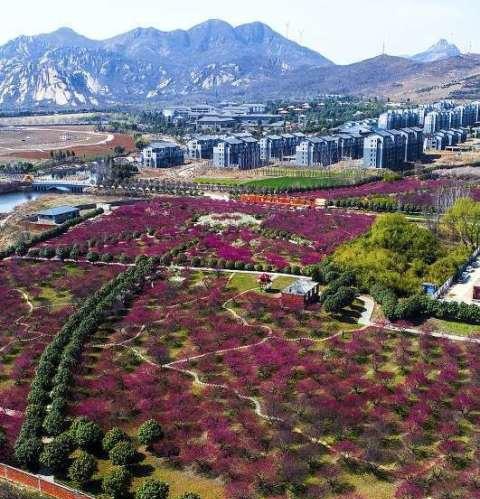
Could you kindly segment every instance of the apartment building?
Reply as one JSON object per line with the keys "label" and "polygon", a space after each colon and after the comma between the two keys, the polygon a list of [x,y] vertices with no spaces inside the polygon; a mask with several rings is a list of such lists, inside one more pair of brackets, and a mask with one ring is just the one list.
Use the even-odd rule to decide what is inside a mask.
{"label": "apartment building", "polygon": [[259,140],[260,152],[260,156],[263,163],[267,164],[272,161],[276,160],[283,161],[284,153],[284,138],[279,135],[267,135]]}
{"label": "apartment building", "polygon": [[405,154],[403,160],[405,162],[413,162],[418,160],[422,157],[423,153],[424,140],[423,129],[416,127],[406,128],[399,130],[401,134],[405,137]]}
{"label": "apartment building", "polygon": [[163,168],[181,165],[184,164],[184,150],[176,144],[168,142],[160,141],[151,144],[142,150],[142,166],[149,168]]}
{"label": "apartment building", "polygon": [[321,137],[306,137],[296,149],[296,156],[295,161],[298,166],[327,166],[339,162],[339,150],[340,138],[337,136],[325,136]]}
{"label": "apartment building", "polygon": [[386,112],[381,114],[378,120],[378,128],[386,130],[398,129],[406,127],[412,127],[420,125],[420,114],[418,109],[406,109],[404,110],[390,110]]}
{"label": "apartment building", "polygon": [[217,145],[213,149],[213,166],[220,168],[238,168],[243,170],[256,168],[262,165],[262,161],[260,155],[260,146],[257,140],[245,133],[240,136],[231,136],[221,139]]}
{"label": "apartment building", "polygon": [[389,132],[383,130],[379,130],[376,132],[366,137],[364,143],[364,149],[363,162],[365,167],[372,168],[381,168],[396,169],[397,167],[396,161],[398,156],[395,150],[395,143],[394,136]]}
{"label": "apartment building", "polygon": [[202,159],[209,160],[213,159],[213,150],[216,145],[221,141],[221,137],[214,135],[203,135],[194,138],[187,142],[187,154],[188,158],[193,159]]}

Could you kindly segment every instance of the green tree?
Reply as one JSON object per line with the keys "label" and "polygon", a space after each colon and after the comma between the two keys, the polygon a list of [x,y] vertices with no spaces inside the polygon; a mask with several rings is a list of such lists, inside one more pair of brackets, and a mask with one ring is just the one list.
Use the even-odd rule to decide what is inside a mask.
{"label": "green tree", "polygon": [[119,467],[114,469],[108,474],[103,478],[102,485],[103,491],[114,499],[124,499],[128,492],[131,483],[132,477],[129,471],[123,467]]}
{"label": "green tree", "polygon": [[138,439],[141,444],[150,447],[153,443],[157,442],[163,438],[164,434],[162,428],[158,422],[154,420],[148,420],[139,427],[138,434]]}
{"label": "green tree", "polygon": [[120,465],[120,466],[132,464],[138,461],[138,455],[136,450],[133,446],[130,441],[120,441],[111,449],[109,453],[109,457],[111,461],[114,465]]}
{"label": "green tree", "polygon": [[324,307],[327,312],[337,312],[346,307],[351,305],[356,296],[356,291],[354,288],[342,286],[343,287],[339,287],[335,293],[327,298],[324,303]]}
{"label": "green tree", "polygon": [[40,456],[40,464],[51,470],[54,474],[61,473],[67,468],[70,451],[70,443],[66,438],[59,436],[46,445],[45,446]]}
{"label": "green tree", "polygon": [[441,224],[449,234],[460,241],[472,251],[480,246],[480,203],[468,198],[461,198],[456,201],[454,205],[448,209],[441,219]]}
{"label": "green tree", "polygon": [[37,438],[32,437],[23,439],[17,442],[15,449],[15,455],[16,459],[20,464],[22,466],[29,469],[34,470],[38,469],[39,459],[40,455],[43,449],[42,442]]}
{"label": "green tree", "polygon": [[135,495],[135,499],[167,499],[169,495],[169,484],[153,479],[147,479],[137,490]]}
{"label": "green tree", "polygon": [[128,435],[122,430],[117,427],[114,427],[106,433],[103,439],[102,444],[103,449],[107,452],[110,452],[117,443],[124,441],[128,441],[129,439]]}
{"label": "green tree", "polygon": [[189,492],[184,494],[179,498],[182,499],[201,499],[201,497],[200,495],[196,493]]}
{"label": "green tree", "polygon": [[97,468],[97,462],[95,458],[91,455],[87,453],[82,451],[79,455],[73,462],[69,468],[68,473],[68,478],[73,482],[79,486],[82,487],[91,480],[92,476],[96,472]]}
{"label": "green tree", "polygon": [[102,439],[102,432],[99,426],[94,422],[90,421],[86,418],[77,418],[73,423],[70,431],[73,439],[77,446],[84,450],[92,449],[98,446]]}

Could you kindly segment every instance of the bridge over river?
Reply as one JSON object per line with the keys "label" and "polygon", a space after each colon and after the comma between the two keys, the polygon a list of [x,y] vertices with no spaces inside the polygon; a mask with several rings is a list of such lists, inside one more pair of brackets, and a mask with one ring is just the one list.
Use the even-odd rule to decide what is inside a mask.
{"label": "bridge over river", "polygon": [[32,183],[32,188],[34,191],[45,192],[55,192],[78,193],[82,193],[87,187],[91,187],[92,184],[85,180],[73,180],[51,179],[35,179]]}

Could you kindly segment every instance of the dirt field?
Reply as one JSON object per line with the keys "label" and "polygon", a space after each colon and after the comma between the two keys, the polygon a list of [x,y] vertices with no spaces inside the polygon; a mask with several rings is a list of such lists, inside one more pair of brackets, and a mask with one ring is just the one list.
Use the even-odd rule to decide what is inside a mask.
{"label": "dirt field", "polygon": [[71,113],[65,114],[61,113],[57,114],[22,116],[0,117],[0,126],[19,126],[62,125],[66,126],[71,125],[75,125],[88,124],[87,121],[96,118],[106,120],[112,115],[108,113],[86,112],[88,113]]}
{"label": "dirt field", "polygon": [[62,127],[53,127],[41,126],[39,127],[0,127],[0,160],[18,158],[35,160],[46,159],[50,158],[50,151],[67,150],[73,150],[78,157],[85,157],[106,154],[112,151],[117,146],[122,146],[128,151],[134,150],[134,143],[130,136],[122,134],[112,134],[105,132],[95,132],[92,126]]}
{"label": "dirt field", "polygon": [[[480,162],[480,149],[475,150],[475,148],[480,147],[480,139],[471,139],[461,145],[461,151],[429,151],[425,154],[429,159],[432,165],[436,165],[440,168],[443,166],[462,166],[469,165]],[[472,151],[467,149],[472,148]]]}

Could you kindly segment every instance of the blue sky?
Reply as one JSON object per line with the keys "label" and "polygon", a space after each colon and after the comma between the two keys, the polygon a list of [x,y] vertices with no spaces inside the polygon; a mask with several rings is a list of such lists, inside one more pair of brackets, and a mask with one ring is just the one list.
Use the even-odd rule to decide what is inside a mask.
{"label": "blue sky", "polygon": [[83,0],[79,1],[57,0],[16,0],[2,6],[2,29],[0,33],[0,44],[21,34],[33,34],[51,31],[61,26],[68,26],[85,35],[94,38],[106,38],[139,26],[151,26],[164,30],[190,27],[209,18],[223,19],[235,25],[260,20],[285,35],[288,27],[289,37],[321,53],[335,62],[343,64],[353,62],[380,54],[384,40],[387,53],[397,55],[421,51],[444,37],[457,44],[462,51],[466,51],[471,43],[472,51],[480,53],[480,0],[325,0]]}

